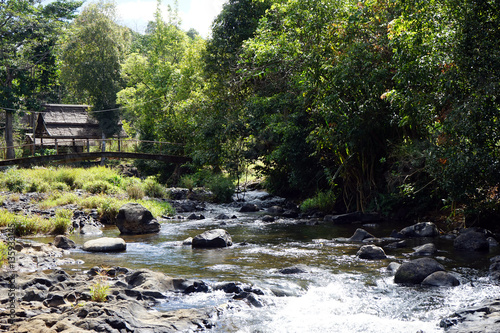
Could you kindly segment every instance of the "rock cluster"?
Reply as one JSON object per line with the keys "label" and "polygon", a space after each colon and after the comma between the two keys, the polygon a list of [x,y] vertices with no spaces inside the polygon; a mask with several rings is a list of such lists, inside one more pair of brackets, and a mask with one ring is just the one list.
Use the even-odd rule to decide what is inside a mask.
{"label": "rock cluster", "polygon": [[[87,272],[81,272],[71,275],[62,270],[57,270],[49,274],[23,275],[17,278],[19,305],[16,309],[16,322],[10,328],[6,322],[9,314],[6,309],[0,309],[0,329],[16,332],[38,332],[43,327],[45,332],[188,332],[204,330],[213,326],[216,313],[216,308],[199,308],[163,311],[151,311],[153,305],[175,299],[185,294],[222,290],[227,294],[228,300],[244,300],[250,305],[257,307],[264,306],[259,296],[264,292],[255,288],[232,282],[225,282],[210,286],[203,281],[172,278],[164,274],[144,269],[138,270],[116,267],[105,270],[95,266]],[[106,299],[102,302],[94,301],[92,289],[97,284],[108,286]],[[8,279],[0,276],[0,303],[8,303]]]}

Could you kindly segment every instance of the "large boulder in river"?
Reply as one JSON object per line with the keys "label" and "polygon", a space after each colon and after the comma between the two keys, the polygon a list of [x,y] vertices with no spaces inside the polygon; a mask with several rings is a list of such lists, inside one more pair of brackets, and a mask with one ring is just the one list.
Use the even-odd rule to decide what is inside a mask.
{"label": "large boulder in river", "polygon": [[421,222],[408,227],[402,229],[399,233],[404,237],[410,238],[411,237],[434,237],[439,235],[439,232],[437,227],[434,223],[430,222]]}
{"label": "large boulder in river", "polygon": [[396,272],[394,279],[394,283],[398,283],[419,284],[426,278],[433,273],[439,271],[445,271],[444,266],[439,263],[435,260],[431,258],[420,258],[403,263]]}
{"label": "large boulder in river", "polygon": [[226,230],[222,229],[216,229],[212,230],[206,231],[194,237],[192,241],[192,248],[218,248],[227,247],[232,245],[232,239],[230,235]]}
{"label": "large boulder in river", "polygon": [[461,233],[454,241],[454,246],[455,250],[462,251],[489,251],[489,243],[486,234],[481,232],[473,231],[467,231]]}
{"label": "large boulder in river", "polygon": [[160,225],[156,219],[155,220],[151,212],[141,205],[137,203],[127,203],[120,208],[117,218],[116,225],[122,234],[139,234],[158,233],[160,230]]}
{"label": "large boulder in river", "polygon": [[387,257],[383,249],[377,246],[373,245],[363,245],[359,250],[356,255],[358,257],[361,259],[367,259],[371,260],[386,259]]}
{"label": "large boulder in river", "polygon": [[82,248],[83,250],[91,252],[118,252],[126,250],[126,245],[125,241],[121,238],[102,237],[102,238],[95,239],[85,242]]}

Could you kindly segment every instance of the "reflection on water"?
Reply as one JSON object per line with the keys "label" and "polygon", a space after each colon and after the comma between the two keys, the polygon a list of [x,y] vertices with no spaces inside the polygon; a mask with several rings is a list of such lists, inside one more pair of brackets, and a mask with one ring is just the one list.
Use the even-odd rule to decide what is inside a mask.
{"label": "reflection on water", "polygon": [[[396,286],[384,268],[392,261],[402,262],[410,258],[411,249],[387,251],[389,259],[376,261],[359,260],[354,256],[361,244],[341,243],[331,239],[351,236],[358,226],[296,225],[295,221],[283,219],[271,224],[261,222],[259,213],[243,214],[228,206],[208,205],[204,220],[167,220],[158,235],[121,236],[115,227],[105,229],[103,236],[124,238],[127,243],[127,252],[113,254],[99,254],[73,250],[71,257],[85,261],[83,269],[98,265],[153,269],[171,276],[202,279],[207,282],[234,281],[251,284],[263,290],[266,295],[260,296],[265,306],[261,308],[250,307],[243,302],[239,305],[229,301],[228,296],[221,292],[183,296],[173,296],[156,307],[161,311],[181,308],[217,306],[225,309],[213,332],[443,332],[439,327],[439,320],[460,308],[499,294],[500,288],[489,284],[485,272],[475,268],[487,266],[487,258],[476,258],[474,267],[462,267],[467,264],[455,257],[449,241],[438,241],[438,260],[460,279],[461,286],[453,288],[428,288]],[[235,245],[229,248],[209,250],[192,249],[181,244],[184,239],[214,228],[224,228],[232,235]],[[279,274],[280,269],[301,264],[307,267],[308,273],[287,275]],[[389,235],[393,226],[380,225],[368,231],[380,237]],[[220,221],[213,218],[222,213],[236,215],[238,219]],[[95,237],[73,235],[72,239],[79,245]]]}

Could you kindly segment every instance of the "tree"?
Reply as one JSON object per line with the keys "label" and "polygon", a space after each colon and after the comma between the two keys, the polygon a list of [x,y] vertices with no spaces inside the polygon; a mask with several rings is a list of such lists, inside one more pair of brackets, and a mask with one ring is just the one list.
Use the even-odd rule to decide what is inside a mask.
{"label": "tree", "polygon": [[130,34],[128,29],[122,27],[115,23],[115,4],[110,2],[90,3],[75,20],[62,38],[60,55],[61,63],[61,78],[77,101],[92,105],[92,110],[97,111],[92,115],[98,119],[103,135],[109,137],[117,132],[119,113],[116,109],[116,94],[123,88],[123,82],[121,76],[121,66],[130,45]]}
{"label": "tree", "polygon": [[[122,67],[122,76],[127,86],[118,93],[119,101],[126,109],[124,116],[126,120],[133,121],[138,134],[142,140],[159,141],[166,141],[185,144],[192,140],[194,129],[192,115],[192,99],[196,99],[203,85],[201,56],[206,43],[199,37],[191,38],[179,28],[179,20],[175,9],[170,8],[164,21],[161,10],[159,1],[155,15],[155,21],[148,24],[148,29],[141,42],[141,46],[128,56]],[[148,173],[167,173],[166,168],[153,162],[141,162],[140,167]],[[167,148],[151,143],[141,145],[141,151],[148,151],[152,153],[167,152],[161,150]]]}
{"label": "tree", "polygon": [[81,1],[63,0],[55,1],[44,6],[35,0],[2,0],[0,4],[0,107],[6,111],[6,124],[5,137],[7,148],[7,158],[14,158],[13,141],[13,118],[17,110],[24,108],[31,110],[37,110],[41,104],[51,98],[54,87],[57,83],[56,60],[54,53],[55,42],[67,20],[72,18],[77,8],[81,5]]}

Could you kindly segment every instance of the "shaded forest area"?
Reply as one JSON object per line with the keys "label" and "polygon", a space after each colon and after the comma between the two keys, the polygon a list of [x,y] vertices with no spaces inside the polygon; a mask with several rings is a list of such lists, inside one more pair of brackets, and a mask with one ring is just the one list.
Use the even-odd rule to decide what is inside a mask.
{"label": "shaded forest area", "polygon": [[[366,0],[229,0],[213,24],[211,37],[204,41],[195,31],[182,31],[175,6],[164,14],[158,9],[145,34],[139,34],[116,24],[113,2],[87,3],[77,15],[81,1],[61,0],[44,5],[34,0],[0,0],[0,107],[6,114],[6,144],[16,136],[7,130],[15,126],[17,117],[29,111],[39,111],[43,102],[91,104],[107,136],[113,134],[115,119],[121,118],[129,135],[140,139],[182,143],[194,162],[183,169],[194,185],[199,185],[206,173],[221,173],[226,180],[240,178],[250,166],[265,178],[266,188],[276,194],[303,200],[303,210],[344,211],[377,211],[391,217],[419,216],[435,211],[451,220],[465,222],[469,226],[482,221],[491,226],[498,220],[500,112],[500,0]],[[173,171],[157,162],[138,162],[143,173],[156,175],[166,181]],[[142,146],[144,152],[158,152],[154,146]]]}

